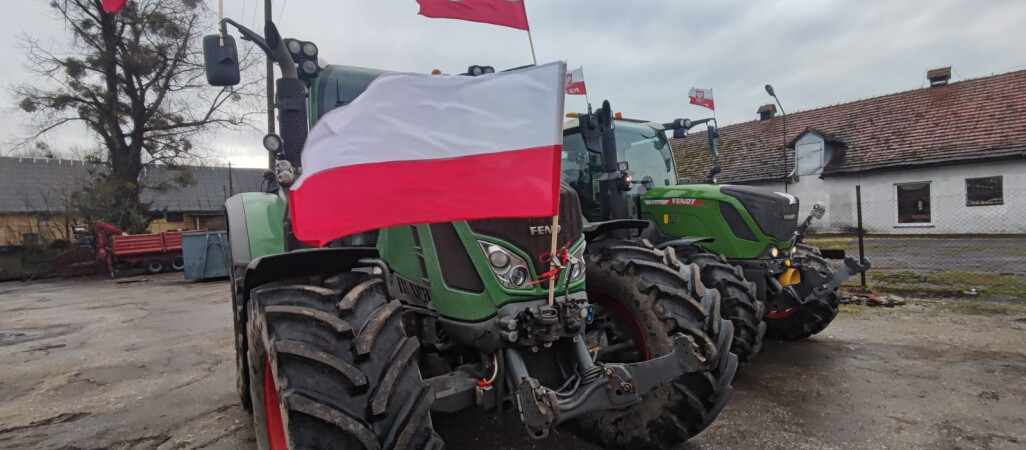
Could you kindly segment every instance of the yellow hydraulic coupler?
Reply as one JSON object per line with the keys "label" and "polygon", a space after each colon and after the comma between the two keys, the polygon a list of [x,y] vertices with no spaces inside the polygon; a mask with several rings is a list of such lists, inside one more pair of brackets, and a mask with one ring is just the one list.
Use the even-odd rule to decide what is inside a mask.
{"label": "yellow hydraulic coupler", "polygon": [[797,284],[801,282],[800,272],[794,268],[789,268],[784,272],[777,276],[781,286],[787,286]]}

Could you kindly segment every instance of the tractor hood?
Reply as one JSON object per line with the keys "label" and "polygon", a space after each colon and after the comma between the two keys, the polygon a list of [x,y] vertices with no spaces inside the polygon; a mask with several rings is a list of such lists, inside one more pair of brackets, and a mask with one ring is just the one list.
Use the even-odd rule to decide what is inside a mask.
{"label": "tractor hood", "polygon": [[798,200],[793,196],[763,188],[734,185],[693,184],[673,186],[655,186],[640,197],[641,213],[650,215],[662,234],[676,238],[689,237],[713,238],[711,242],[700,244],[709,250],[722,254],[729,259],[754,259],[765,255],[769,246],[788,250],[794,241],[794,232],[797,226]]}

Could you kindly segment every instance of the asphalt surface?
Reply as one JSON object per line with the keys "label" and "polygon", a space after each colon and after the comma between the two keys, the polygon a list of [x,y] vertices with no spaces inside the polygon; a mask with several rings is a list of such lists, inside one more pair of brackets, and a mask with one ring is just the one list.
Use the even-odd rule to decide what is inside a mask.
{"label": "asphalt surface", "polygon": [[[254,442],[249,416],[238,406],[234,388],[230,310],[225,282],[188,283],[178,273],[145,278],[100,279],[0,283],[0,448],[79,449],[250,449]],[[714,424],[682,448],[701,449],[754,448],[1026,448],[1026,348],[1022,347],[1026,320],[1021,304],[996,317],[953,313],[946,301],[913,300],[908,306],[890,309],[849,308],[823,333],[803,342],[769,342],[754,362],[742,368],[734,383],[737,392]],[[561,435],[542,442],[526,439],[515,423],[496,430],[484,414],[472,412],[435,418],[436,427],[450,448],[543,449],[596,449],[561,427]]]}

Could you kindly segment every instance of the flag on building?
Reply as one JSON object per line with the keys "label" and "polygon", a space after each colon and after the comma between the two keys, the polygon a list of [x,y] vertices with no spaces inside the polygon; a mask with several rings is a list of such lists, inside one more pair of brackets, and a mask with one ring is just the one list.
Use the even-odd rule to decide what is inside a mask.
{"label": "flag on building", "polygon": [[102,0],[102,6],[104,11],[110,13],[115,13],[119,12],[122,7],[127,3],[127,0]]}
{"label": "flag on building", "polygon": [[583,75],[583,68],[579,68],[566,73],[566,86],[565,91],[567,95],[586,95],[587,93]]}
{"label": "flag on building", "polygon": [[514,71],[480,76],[435,76],[424,74],[385,74],[374,81],[356,100],[325,115],[311,130],[302,154],[302,174],[290,191],[290,208],[294,233],[299,240],[319,246],[345,235],[391,226],[502,217],[541,217],[557,215],[566,64],[558,62]]}
{"label": "flag on building", "polygon": [[708,89],[691,88],[689,92],[690,103],[696,105],[702,106],[715,111],[712,88]]}
{"label": "flag on building", "polygon": [[487,23],[524,30],[529,30],[524,0],[416,0],[420,6],[419,14],[432,18],[447,18]]}

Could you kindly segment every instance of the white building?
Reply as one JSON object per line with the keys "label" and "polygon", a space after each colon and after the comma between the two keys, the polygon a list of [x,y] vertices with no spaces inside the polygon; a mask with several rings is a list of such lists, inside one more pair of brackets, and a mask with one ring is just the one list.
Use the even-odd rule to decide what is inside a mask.
{"label": "white building", "polygon": [[775,107],[760,107],[761,120],[721,127],[718,142],[721,156],[715,160],[708,154],[704,132],[673,142],[675,156],[682,177],[700,181],[712,165],[721,165],[720,182],[766,186],[783,191],[787,179],[787,191],[800,199],[804,216],[815,202],[824,202],[828,208],[825,217],[813,226],[817,232],[848,232],[857,228],[856,186],[861,190],[863,225],[867,232],[885,234],[1026,234],[1026,70],[948,84],[949,70],[931,71],[931,87],[816,109],[787,115],[787,142],[786,167],[781,144],[784,140],[782,117],[774,117]]}

